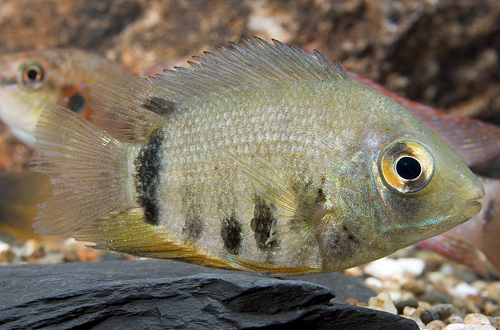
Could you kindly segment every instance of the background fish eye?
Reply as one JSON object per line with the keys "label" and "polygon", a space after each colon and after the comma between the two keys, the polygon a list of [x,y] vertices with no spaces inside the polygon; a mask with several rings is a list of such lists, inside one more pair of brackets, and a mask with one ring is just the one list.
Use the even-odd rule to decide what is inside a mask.
{"label": "background fish eye", "polygon": [[434,170],[434,161],[429,151],[421,144],[415,141],[407,140],[397,141],[391,145],[383,152],[379,167],[380,173],[386,186],[400,193],[409,194],[417,192],[425,188],[431,180]]}
{"label": "background fish eye", "polygon": [[43,67],[38,63],[34,61],[27,61],[21,65],[19,70],[18,77],[19,82],[20,81],[21,85],[27,88],[31,89],[35,89],[39,88],[43,85],[45,74]]}
{"label": "background fish eye", "polygon": [[67,102],[67,107],[74,112],[78,113],[82,112],[85,108],[85,97],[79,92],[77,92],[72,95],[69,98]]}

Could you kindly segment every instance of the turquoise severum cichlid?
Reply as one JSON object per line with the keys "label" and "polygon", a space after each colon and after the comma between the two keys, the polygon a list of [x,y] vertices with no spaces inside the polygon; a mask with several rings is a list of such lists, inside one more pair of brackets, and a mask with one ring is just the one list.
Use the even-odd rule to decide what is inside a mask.
{"label": "turquoise severum cichlid", "polygon": [[156,258],[170,258],[213,267],[280,274],[298,274],[336,271],[376,259],[459,225],[481,210],[478,201],[484,194],[482,185],[455,153],[410,113],[391,99],[350,79],[339,63],[332,63],[316,51],[317,60],[299,49],[274,41],[274,46],[258,38],[232,44],[233,50],[217,47],[220,55],[206,52],[204,57],[194,57],[199,63],[191,63],[192,69],[182,68],[144,79],[123,73],[97,87],[98,108],[111,118],[110,127],[120,122],[124,128],[114,137],[74,114],[54,105],[46,109],[36,131],[38,156],[35,169],[52,177],[54,197],[41,205],[35,226],[45,236],[70,232],[76,239],[97,242],[96,247]]}

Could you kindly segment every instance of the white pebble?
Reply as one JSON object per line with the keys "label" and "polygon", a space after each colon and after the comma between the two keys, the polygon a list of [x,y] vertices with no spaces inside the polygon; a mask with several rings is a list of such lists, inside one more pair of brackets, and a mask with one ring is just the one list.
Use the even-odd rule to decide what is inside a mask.
{"label": "white pebble", "polygon": [[368,302],[369,307],[377,308],[377,307],[387,312],[397,315],[397,310],[393,302],[392,302],[390,294],[387,292],[382,292],[376,297],[371,297]]}
{"label": "white pebble", "polygon": [[443,330],[464,330],[465,328],[465,324],[450,324],[446,326]]}
{"label": "white pebble", "polygon": [[384,278],[396,274],[400,274],[404,273],[404,269],[396,260],[386,257],[381,259],[374,261],[365,266],[364,271],[371,276],[378,278]]}
{"label": "white pebble", "polygon": [[471,324],[467,324],[466,326],[465,324],[464,330],[496,330],[496,328],[488,324],[489,325]]}
{"label": "white pebble", "polygon": [[479,290],[464,282],[462,282],[453,287],[449,290],[451,294],[463,300],[467,299],[468,296],[473,295],[477,295],[479,294]]}
{"label": "white pebble", "polygon": [[439,270],[443,275],[450,276],[455,274],[455,271],[452,265],[447,263],[444,263],[440,268],[440,270]]}
{"label": "white pebble", "polygon": [[425,263],[423,260],[415,258],[401,258],[397,259],[398,264],[403,268],[405,272],[409,273],[410,275],[417,276],[421,275],[423,272],[425,267]]}
{"label": "white pebble", "polygon": [[381,290],[383,287],[383,282],[377,278],[371,277],[367,277],[364,282],[366,286],[367,286],[375,290]]}
{"label": "white pebble", "polygon": [[9,244],[5,243],[2,241],[0,241],[0,252],[6,251],[9,250],[10,246]]}
{"label": "white pebble", "polygon": [[391,297],[392,301],[397,301],[402,300],[402,293],[397,291],[389,291],[389,293]]}

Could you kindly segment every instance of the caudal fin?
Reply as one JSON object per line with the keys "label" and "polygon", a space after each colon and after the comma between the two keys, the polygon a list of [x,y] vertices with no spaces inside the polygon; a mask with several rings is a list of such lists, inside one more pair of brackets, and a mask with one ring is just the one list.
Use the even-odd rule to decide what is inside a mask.
{"label": "caudal fin", "polygon": [[37,127],[35,134],[37,141],[35,146],[40,155],[35,159],[35,171],[49,175],[54,186],[53,191],[53,197],[48,201],[39,205],[40,210],[36,218],[35,226],[36,230],[44,235],[55,235],[74,231],[117,208],[125,204],[127,192],[125,188],[127,165],[127,157],[125,143],[115,139],[105,132],[65,108],[57,106],[51,106],[46,108]]}

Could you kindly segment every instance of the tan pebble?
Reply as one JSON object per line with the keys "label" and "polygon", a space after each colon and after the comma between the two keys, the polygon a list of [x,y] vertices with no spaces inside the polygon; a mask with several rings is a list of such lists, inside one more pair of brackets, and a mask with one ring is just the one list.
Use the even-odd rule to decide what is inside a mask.
{"label": "tan pebble", "polygon": [[495,281],[497,282],[492,282],[488,284],[486,288],[486,292],[487,292],[489,297],[498,301],[500,301],[500,281]]}
{"label": "tan pebble", "polygon": [[486,301],[483,306],[484,313],[487,315],[492,315],[498,311],[499,311],[499,305],[494,303],[490,301]]}
{"label": "tan pebble", "polygon": [[474,313],[467,315],[464,319],[464,324],[469,324],[486,325],[490,325],[490,323],[487,317],[484,315],[476,313]]}
{"label": "tan pebble", "polygon": [[424,293],[426,288],[426,284],[422,281],[421,280],[417,280],[415,281],[411,281],[406,283],[402,285],[402,289],[413,293],[418,295]]}
{"label": "tan pebble", "polygon": [[458,315],[452,314],[454,315],[449,316],[446,321],[448,322],[446,323],[458,323],[462,324],[464,323],[463,318]]}
{"label": "tan pebble", "polygon": [[0,262],[8,264],[12,262],[12,261],[16,256],[16,254],[10,249],[8,249],[0,252]]}
{"label": "tan pebble", "polygon": [[358,277],[363,275],[364,273],[361,267],[357,266],[356,267],[350,268],[343,271],[344,274],[351,277]]}
{"label": "tan pebble", "polygon": [[485,290],[488,284],[486,281],[480,280],[476,280],[471,283],[471,286],[479,290],[480,291]]}
{"label": "tan pebble", "polygon": [[446,326],[446,325],[443,321],[439,320],[434,320],[430,322],[425,326],[425,329],[430,330],[441,330],[445,328]]}
{"label": "tan pebble", "polygon": [[465,302],[465,308],[467,313],[478,314],[481,312],[481,311],[477,305],[476,306],[476,302],[468,298],[472,297],[470,295]]}
{"label": "tan pebble", "polygon": [[431,310],[432,305],[429,303],[425,301],[418,301],[419,308],[420,308],[424,310]]}
{"label": "tan pebble", "polygon": [[357,306],[358,304],[358,303],[357,299],[353,298],[349,298],[345,300],[345,304],[352,306]]}

